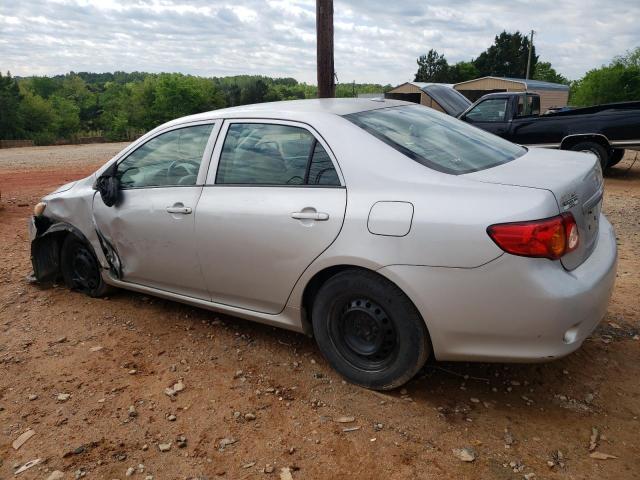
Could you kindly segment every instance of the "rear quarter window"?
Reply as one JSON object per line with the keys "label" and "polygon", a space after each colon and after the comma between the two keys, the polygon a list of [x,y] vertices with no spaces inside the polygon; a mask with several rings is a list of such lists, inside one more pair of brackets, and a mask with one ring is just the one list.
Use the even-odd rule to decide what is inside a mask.
{"label": "rear quarter window", "polygon": [[377,138],[414,160],[428,167],[441,172],[457,175],[479,171],[506,163],[526,154],[526,149],[457,119],[420,105],[408,105],[373,110],[346,115],[344,117]]}

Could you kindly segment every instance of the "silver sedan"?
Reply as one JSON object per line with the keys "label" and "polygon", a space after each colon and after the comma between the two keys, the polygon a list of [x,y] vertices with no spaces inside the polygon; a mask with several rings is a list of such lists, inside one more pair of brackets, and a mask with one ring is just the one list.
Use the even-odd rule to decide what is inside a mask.
{"label": "silver sedan", "polygon": [[421,105],[389,100],[329,99],[271,103],[226,109],[180,118],[156,128],[124,149],[93,175],[55,190],[37,205],[31,223],[32,261],[36,278],[43,283],[62,277],[69,287],[96,297],[117,286],[313,335],[329,363],[351,382],[375,389],[393,389],[410,379],[431,355],[440,360],[539,361],[561,357],[577,349],[604,316],[614,283],[617,255],[614,231],[602,213],[603,179],[596,157],[582,153],[523,148]]}

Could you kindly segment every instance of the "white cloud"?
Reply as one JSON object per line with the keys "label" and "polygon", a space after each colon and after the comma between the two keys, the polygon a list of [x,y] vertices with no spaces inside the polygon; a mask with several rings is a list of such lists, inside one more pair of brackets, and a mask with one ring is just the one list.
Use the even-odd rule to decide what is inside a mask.
{"label": "white cloud", "polygon": [[[19,75],[64,73],[68,71],[175,71],[203,75],[261,74],[275,76],[291,76],[310,83],[315,81],[315,2],[311,0],[23,0],[19,2],[0,2],[0,70]],[[413,78],[416,57],[432,48],[445,54],[450,63],[475,57],[491,44],[495,35],[503,30],[528,32],[532,28],[536,30],[535,45],[541,59],[552,63],[557,70],[570,78],[578,78],[587,70],[609,62],[612,57],[640,45],[640,30],[637,26],[640,4],[637,0],[619,0],[614,8],[603,8],[599,0],[432,0],[428,2],[391,2],[387,0],[336,0],[334,7],[335,31],[335,64],[339,80],[397,84]]]}

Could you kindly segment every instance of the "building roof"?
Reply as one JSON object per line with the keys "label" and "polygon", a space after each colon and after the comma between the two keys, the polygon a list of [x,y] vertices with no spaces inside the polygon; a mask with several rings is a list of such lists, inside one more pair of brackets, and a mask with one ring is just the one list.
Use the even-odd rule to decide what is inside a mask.
{"label": "building roof", "polygon": [[448,87],[453,87],[454,85],[455,84],[445,83],[425,82],[405,82],[411,84],[421,89],[423,89],[430,86],[436,85],[440,85]]}
{"label": "building roof", "polygon": [[485,79],[503,80],[523,84],[527,90],[554,90],[567,91],[569,90],[569,86],[562,84],[555,83],[537,80],[508,77],[488,76],[457,83],[456,86],[470,83]]}

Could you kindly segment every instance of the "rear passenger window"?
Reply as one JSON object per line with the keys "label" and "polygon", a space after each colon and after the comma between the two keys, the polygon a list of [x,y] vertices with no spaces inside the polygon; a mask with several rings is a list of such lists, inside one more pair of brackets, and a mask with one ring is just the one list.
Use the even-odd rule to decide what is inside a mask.
{"label": "rear passenger window", "polygon": [[222,150],[216,177],[216,184],[257,185],[308,185],[340,186],[339,180],[330,158],[312,134],[305,129],[286,125],[246,123],[234,123],[229,126]]}
{"label": "rear passenger window", "polygon": [[307,184],[316,185],[339,186],[340,184],[339,178],[330,158],[325,150],[320,143],[315,142],[315,146],[307,177]]}

